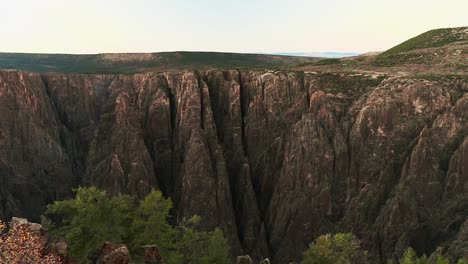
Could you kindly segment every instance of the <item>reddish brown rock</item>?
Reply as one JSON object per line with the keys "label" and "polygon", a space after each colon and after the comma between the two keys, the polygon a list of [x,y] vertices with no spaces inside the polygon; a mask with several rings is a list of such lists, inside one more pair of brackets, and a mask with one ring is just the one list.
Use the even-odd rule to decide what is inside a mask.
{"label": "reddish brown rock", "polygon": [[188,219],[195,215],[201,216],[202,220],[200,227],[205,230],[212,230],[217,227],[221,228],[225,236],[230,243],[232,255],[236,255],[240,251],[240,247],[234,213],[228,176],[222,150],[214,139],[208,137],[206,133],[200,129],[194,129],[190,138],[185,156],[184,168],[182,176],[182,180],[181,199],[178,205],[181,217]]}
{"label": "reddish brown rock", "polygon": [[98,259],[97,264],[129,264],[131,259],[130,254],[126,245],[115,245],[109,242],[105,242],[101,251],[101,255]]}
{"label": "reddish brown rock", "polygon": [[70,158],[61,139],[66,136],[55,108],[52,103],[43,80],[39,74],[10,71],[0,71],[0,194],[1,207],[0,218],[5,219],[10,218],[14,215],[19,216],[26,216],[30,219],[36,221],[48,202],[58,199],[62,199],[68,196],[73,185],[77,183],[77,178],[73,172]]}
{"label": "reddish brown rock", "polygon": [[68,253],[68,246],[66,242],[62,241],[57,241],[59,242],[53,242],[49,243],[48,248],[48,252],[52,253],[54,255],[58,256],[62,264],[69,264],[76,263],[70,256]]}
{"label": "reddish brown rock", "polygon": [[143,259],[144,264],[163,264],[165,263],[161,255],[158,247],[156,246],[158,245],[148,245],[143,247],[144,249],[144,261]]}
{"label": "reddish brown rock", "polygon": [[213,70],[201,72],[175,72],[122,75],[39,74],[0,70],[0,210],[0,217],[27,216],[37,219],[49,202],[71,196],[71,189],[79,185],[97,185],[112,194],[128,193],[143,196],[152,188],[158,188],[173,200],[180,217],[202,216],[201,228],[206,230],[220,227],[230,243],[233,256],[249,253],[256,261],[268,257],[274,264],[298,261],[307,245],[324,232],[352,232],[362,239],[364,247],[378,260],[399,257],[406,246],[412,246],[420,254],[430,254],[437,246],[454,257],[463,255],[465,223],[468,215],[467,184],[468,86],[463,78],[447,77],[439,79],[336,73],[309,73],[262,71]]}

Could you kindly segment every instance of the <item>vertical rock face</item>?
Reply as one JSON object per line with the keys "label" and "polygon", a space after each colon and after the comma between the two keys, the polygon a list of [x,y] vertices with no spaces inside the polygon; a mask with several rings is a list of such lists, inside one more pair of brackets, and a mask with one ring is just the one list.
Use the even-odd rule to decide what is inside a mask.
{"label": "vertical rock face", "polygon": [[394,249],[401,254],[406,246],[410,246],[421,252],[433,251],[435,247],[433,241],[441,241],[447,236],[454,236],[467,219],[466,208],[467,179],[468,175],[466,169],[467,164],[466,153],[466,146],[468,137],[466,133],[468,106],[467,93],[455,103],[456,104],[434,120],[431,127],[425,127],[420,133],[414,146],[403,167],[400,181],[395,198],[385,207],[378,223],[383,226],[383,241],[381,250],[390,254]]}
{"label": "vertical rock face", "polygon": [[23,214],[39,216],[46,204],[56,199],[66,198],[70,191],[72,186],[77,183],[76,177],[73,173],[70,159],[62,143],[63,131],[59,118],[51,101],[41,77],[37,74],[9,71],[0,71],[0,78],[0,176],[1,182],[0,186],[2,217]]}
{"label": "vertical rock face", "polygon": [[[431,150],[422,145],[418,147],[417,140],[421,133],[428,127],[432,126],[434,121],[437,116],[450,109],[451,101],[450,86],[445,86],[441,84],[422,80],[390,79],[385,81],[373,91],[362,105],[356,115],[356,121],[352,128],[350,141],[351,153],[351,158],[348,193],[347,198],[349,205],[345,219],[348,224],[352,226],[353,232],[363,234],[365,243],[376,245],[373,249],[380,254],[382,260],[393,257],[391,253],[400,239],[405,235],[395,233],[401,231],[395,226],[391,227],[393,235],[387,234],[388,229],[378,225],[390,225],[394,220],[396,225],[408,228],[411,224],[405,220],[404,214],[408,214],[410,221],[421,221],[417,215],[421,208],[412,203],[414,197],[417,193],[410,190],[414,188],[427,188],[422,185],[412,188],[410,183],[405,181],[405,175],[407,171],[406,160],[412,156],[417,159],[418,166],[428,168],[427,173],[439,174],[439,170],[430,167],[437,161],[427,159],[425,152]],[[405,212],[397,216],[386,209],[391,203],[405,203],[402,208]],[[424,182],[428,180],[422,178],[430,176],[421,171],[414,176],[415,181]],[[415,236],[413,240],[426,239],[421,237],[417,238],[417,232],[408,232],[410,236]],[[417,253],[430,252],[427,248],[421,251],[416,246]],[[401,255],[404,248],[397,248],[396,254]],[[425,226],[416,222],[418,228]],[[391,249],[387,248],[387,244],[392,244]],[[416,153],[421,149],[423,153]]]}
{"label": "vertical rock face", "polygon": [[[319,91],[312,94],[311,101],[310,113],[303,115],[302,119],[294,125],[286,140],[283,165],[277,185],[271,201],[271,205],[268,212],[268,222],[267,229],[272,230],[270,234],[270,241],[273,251],[277,253],[277,258],[287,261],[288,257],[306,249],[307,241],[312,241],[314,237],[324,233],[333,231],[332,224],[343,214],[340,210],[344,201],[345,181],[343,175],[346,171],[347,160],[346,156],[347,152],[346,141],[341,130],[339,118],[343,110],[335,106],[330,102],[342,100],[333,95],[328,95],[323,92]],[[283,239],[290,236],[294,239]]]}
{"label": "vertical rock face", "polygon": [[247,253],[256,259],[260,259],[264,256],[269,255],[269,252],[263,225],[259,209],[257,204],[255,201],[257,200],[251,182],[250,167],[247,160],[245,160],[238,176],[234,193],[236,197],[235,204],[238,227],[242,245],[244,249],[244,253]]}
{"label": "vertical rock face", "polygon": [[195,215],[201,216],[203,220],[200,226],[206,230],[212,230],[218,226],[220,226],[229,240],[233,253],[238,253],[240,248],[234,214],[229,182],[222,150],[216,142],[207,142],[212,140],[199,129],[194,129],[190,138],[185,156],[186,159],[183,166],[181,197],[179,205],[181,217],[189,218]]}
{"label": "vertical rock face", "polygon": [[352,232],[362,239],[365,247],[378,261],[400,256],[408,245],[420,253],[430,253],[439,245],[453,258],[466,255],[466,223],[468,216],[468,89],[466,81],[449,78],[436,81],[413,78],[321,73],[305,73],[231,70],[221,71],[153,73],[130,75],[92,75],[38,74],[0,70],[0,219],[18,215],[36,220],[49,202],[70,197],[72,188],[81,185],[97,185],[114,195],[125,193],[143,196],[152,188],[157,188],[173,199],[179,219],[202,216],[201,228],[209,230],[219,226],[230,243],[233,256],[247,254],[257,261],[269,257],[274,264],[298,261],[307,245],[321,234],[331,232]]}

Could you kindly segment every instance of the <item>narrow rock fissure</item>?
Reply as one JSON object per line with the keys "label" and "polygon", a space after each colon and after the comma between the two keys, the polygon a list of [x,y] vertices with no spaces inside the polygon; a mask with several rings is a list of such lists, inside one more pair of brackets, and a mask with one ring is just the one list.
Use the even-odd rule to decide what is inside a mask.
{"label": "narrow rock fissure", "polygon": [[170,118],[171,132],[172,134],[175,128],[177,110],[175,99],[175,97],[170,87],[167,79],[166,76],[162,75],[163,81],[163,91],[164,91],[167,98],[168,98],[169,104]]}
{"label": "narrow rock fissure", "polygon": [[176,177],[175,172],[176,172],[175,163],[176,158],[175,149],[175,130],[176,126],[177,108],[175,97],[173,91],[170,86],[166,76],[163,74],[163,85],[167,97],[169,102],[170,126],[171,126],[170,135],[170,152],[171,156],[170,161],[170,178],[169,176],[170,181],[169,186],[172,186],[166,192],[166,196],[174,196],[173,192],[175,188],[175,181]]}
{"label": "narrow rock fissure", "polygon": [[[57,120],[58,121],[63,125],[69,129],[71,129],[70,125],[67,119],[64,115],[60,113],[59,108],[57,103],[54,99],[51,92],[50,88],[49,83],[46,76],[41,74],[41,79],[45,89],[45,91],[53,111],[56,116]],[[68,81],[68,77],[67,80],[67,86],[69,85]]]}
{"label": "narrow rock fissure", "polygon": [[238,71],[239,83],[240,90],[239,94],[240,98],[240,103],[241,123],[241,140],[244,154],[247,158],[248,154],[248,148],[245,133],[246,133],[245,129],[246,115],[248,105],[247,103],[249,102],[245,102],[246,96],[244,84],[242,77],[242,73],[239,69]]}
{"label": "narrow rock fissure", "polygon": [[199,72],[195,72],[195,73],[197,77],[197,82],[199,91],[200,101],[200,126],[203,131],[205,128],[205,115],[204,110],[205,112],[204,102],[203,83],[203,81]]}
{"label": "narrow rock fissure", "polygon": [[287,90],[288,104],[291,104],[293,101],[292,96],[292,92],[291,83],[289,77],[290,76],[286,74],[287,84]]}

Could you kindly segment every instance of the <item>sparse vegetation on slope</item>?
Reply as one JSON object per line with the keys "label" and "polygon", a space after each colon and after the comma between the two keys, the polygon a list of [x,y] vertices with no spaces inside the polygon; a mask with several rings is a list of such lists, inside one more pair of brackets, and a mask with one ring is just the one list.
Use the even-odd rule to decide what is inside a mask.
{"label": "sparse vegetation on slope", "polygon": [[454,42],[461,41],[468,41],[468,27],[462,27],[460,28],[448,28],[431,30],[408,40],[386,51],[379,55],[379,57],[404,52],[410,51],[418,49],[440,47]]}
{"label": "sparse vegetation on slope", "polygon": [[380,75],[373,78],[360,74],[341,74],[327,73],[323,73],[317,76],[316,85],[325,91],[332,94],[336,94],[341,93],[353,98],[362,94],[366,91],[375,87],[380,84],[385,77],[384,75]]}
{"label": "sparse vegetation on slope", "polygon": [[102,73],[106,74],[119,73],[132,73],[158,71],[184,70],[198,69],[196,70],[209,69],[230,69],[234,68],[247,69],[259,69],[270,68],[272,69],[286,67],[300,63],[310,63],[318,60],[318,58],[286,56],[255,54],[208,52],[162,52],[160,53],[122,54],[73,55],[63,54],[30,54],[8,53],[0,53],[0,68],[7,69],[14,69],[35,72],[91,73]]}
{"label": "sparse vegetation on slope", "polygon": [[430,53],[425,53],[410,53],[382,55],[377,56],[372,63],[375,66],[387,67],[390,66],[396,66],[405,63],[410,63],[423,65],[427,65],[431,64],[434,58],[434,55]]}
{"label": "sparse vegetation on slope", "polygon": [[464,27],[460,28],[453,28],[437,29],[429,31],[406,41],[384,52],[377,56],[372,61],[372,66],[385,67],[390,67],[399,66],[407,64],[425,66],[438,64],[438,62],[449,63],[448,67],[452,67],[459,70],[464,68],[458,65],[456,60],[450,59],[454,56],[456,57],[462,53],[461,48],[455,48],[452,50],[446,50],[445,48],[453,44],[458,43],[463,45],[468,43],[468,27]]}
{"label": "sparse vegetation on slope", "polygon": [[342,61],[338,58],[331,58],[327,59],[323,59],[312,64],[317,65],[329,65],[340,64],[341,62]]}

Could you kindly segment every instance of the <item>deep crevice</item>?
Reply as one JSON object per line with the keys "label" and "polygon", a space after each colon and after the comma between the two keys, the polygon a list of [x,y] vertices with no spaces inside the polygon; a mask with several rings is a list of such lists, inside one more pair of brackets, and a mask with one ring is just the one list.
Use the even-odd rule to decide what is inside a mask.
{"label": "deep crevice", "polygon": [[248,95],[245,90],[244,83],[242,77],[242,72],[239,70],[237,70],[239,79],[240,94],[239,92],[240,99],[240,103],[241,121],[241,138],[243,150],[245,156],[248,156],[248,147],[246,138],[245,133],[245,120],[248,106],[245,101],[248,99]]}
{"label": "deep crevice", "polygon": [[226,113],[226,109],[229,102],[228,100],[228,96],[225,92],[224,87],[225,83],[228,79],[227,73],[223,71],[223,78],[221,84],[216,76],[210,76],[204,75],[202,79],[207,86],[208,90],[208,94],[210,101],[210,105],[212,112],[218,140],[218,142],[223,143],[226,135],[224,133]]}
{"label": "deep crevice", "polygon": [[[167,196],[165,197],[170,197],[174,195],[175,181],[176,177],[175,172],[175,167],[174,163],[176,159],[175,150],[175,130],[176,126],[177,108],[175,97],[173,92],[165,75],[163,75],[163,80],[162,86],[167,97],[169,102],[170,126],[171,126],[169,144],[170,142],[170,153],[171,155],[169,167],[170,170],[169,181],[166,185],[171,186],[162,192]],[[154,158],[153,159],[153,163],[156,165]],[[157,173],[155,177],[158,177]]]}
{"label": "deep crevice", "polygon": [[287,90],[288,104],[292,104],[293,101],[292,94],[291,82],[290,81],[289,76],[286,72],[285,74],[287,82]]}
{"label": "deep crevice", "polygon": [[163,81],[162,86],[166,96],[168,98],[169,104],[170,118],[171,132],[173,135],[174,128],[175,130],[176,120],[176,115],[177,111],[175,97],[170,87],[169,86],[166,76],[163,75],[162,77]]}
{"label": "deep crevice", "polygon": [[205,121],[205,112],[204,101],[203,84],[204,82],[201,77],[201,73],[197,71],[195,71],[195,74],[197,78],[197,82],[199,91],[200,101],[200,126],[202,130],[205,130],[205,125],[204,127]]}

